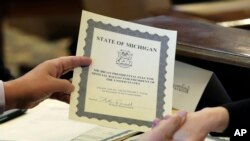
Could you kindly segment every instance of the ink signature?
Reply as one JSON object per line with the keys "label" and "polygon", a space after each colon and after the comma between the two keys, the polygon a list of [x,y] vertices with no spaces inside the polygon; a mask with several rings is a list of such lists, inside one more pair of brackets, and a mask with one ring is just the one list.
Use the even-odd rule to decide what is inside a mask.
{"label": "ink signature", "polygon": [[119,107],[124,108],[133,109],[133,103],[130,101],[126,101],[122,99],[115,99],[103,97],[99,97],[101,98],[90,98],[89,100],[95,101],[108,104],[109,105],[115,107]]}

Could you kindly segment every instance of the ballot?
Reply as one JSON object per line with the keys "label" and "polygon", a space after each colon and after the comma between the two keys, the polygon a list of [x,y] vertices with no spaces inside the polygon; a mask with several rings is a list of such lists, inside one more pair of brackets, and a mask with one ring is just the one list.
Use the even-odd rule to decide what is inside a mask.
{"label": "ballot", "polygon": [[91,66],[75,68],[72,82],[75,88],[71,95],[69,118],[75,120],[93,123],[103,126],[115,128],[119,128],[137,131],[148,131],[151,127],[152,121],[156,118],[161,118],[166,114],[170,114],[172,110],[173,84],[174,69],[177,31],[156,28],[108,17],[85,11],[83,11],[81,21],[77,47],[77,56],[89,56],[92,60]]}

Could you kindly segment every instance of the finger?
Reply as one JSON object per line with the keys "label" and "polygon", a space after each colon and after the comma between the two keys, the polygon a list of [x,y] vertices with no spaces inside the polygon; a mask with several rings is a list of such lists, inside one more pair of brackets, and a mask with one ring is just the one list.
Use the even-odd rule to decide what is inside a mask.
{"label": "finger", "polygon": [[51,84],[54,86],[51,87],[51,91],[52,93],[59,92],[67,94],[69,94],[74,90],[74,86],[67,80],[62,79],[53,78],[51,78],[55,80],[53,82],[55,83]]}
{"label": "finger", "polygon": [[83,66],[87,66],[91,64],[91,59],[89,57],[77,56],[70,56],[66,57],[62,57],[55,60],[56,61],[58,61],[60,69],[59,67],[59,70],[61,70],[61,74],[63,74],[77,67]]}
{"label": "finger", "polygon": [[177,113],[176,115],[169,117],[165,120],[163,120],[159,123],[158,127],[160,131],[165,131],[165,133],[164,133],[166,138],[170,139],[172,138],[174,133],[175,133],[175,131],[179,129],[183,123],[183,122],[186,117],[186,113],[183,112],[179,114]]}
{"label": "finger", "polygon": [[[152,127],[150,128],[156,128],[154,127],[158,126],[159,122],[160,124],[161,119],[157,118],[152,122]],[[171,117],[171,115],[165,115],[163,118],[163,120],[165,120]]]}
{"label": "finger", "polygon": [[50,98],[55,99],[68,103],[70,102],[70,95],[68,94],[57,92],[58,93],[53,93]]}
{"label": "finger", "polygon": [[152,127],[150,128],[153,128],[157,126],[160,122],[161,120],[157,118],[152,122]]}
{"label": "finger", "polygon": [[[156,127],[156,126],[160,123],[161,119],[156,118],[152,123],[152,128]],[[186,111],[178,111],[177,113],[179,116],[183,116],[183,114],[186,114]],[[167,119],[171,117],[171,115],[168,115],[168,114],[164,116],[162,120],[167,120]]]}
{"label": "finger", "polygon": [[170,115],[166,115],[162,118],[166,120],[167,119],[172,116]]}
{"label": "finger", "polygon": [[188,113],[186,112],[188,111],[180,110],[176,113],[176,114],[182,118],[182,122],[184,122]]}

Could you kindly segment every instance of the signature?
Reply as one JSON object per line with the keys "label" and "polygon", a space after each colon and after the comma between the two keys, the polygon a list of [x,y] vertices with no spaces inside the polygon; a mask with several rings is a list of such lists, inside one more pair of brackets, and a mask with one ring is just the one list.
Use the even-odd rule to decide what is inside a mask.
{"label": "signature", "polygon": [[89,100],[95,101],[108,104],[109,105],[115,107],[119,107],[124,108],[133,109],[133,103],[130,101],[126,101],[122,99],[115,99],[103,97],[99,97],[101,98],[90,98]]}

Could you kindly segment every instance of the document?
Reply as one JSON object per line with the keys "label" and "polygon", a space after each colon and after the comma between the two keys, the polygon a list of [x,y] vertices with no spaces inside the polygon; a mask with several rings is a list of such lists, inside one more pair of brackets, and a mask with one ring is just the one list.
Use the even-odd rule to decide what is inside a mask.
{"label": "document", "polygon": [[205,107],[212,107],[222,105],[231,102],[231,100],[229,96],[221,83],[217,77],[216,74],[211,71],[194,66],[183,62],[177,61],[175,63],[174,83],[173,88],[174,86],[173,94],[174,92],[173,99],[173,109],[178,110],[184,110],[190,112],[194,112],[195,110],[199,110]]}
{"label": "document", "polygon": [[[99,126],[97,126],[87,131],[72,139],[71,141],[138,141],[139,139],[143,134],[143,132],[139,132],[128,130],[116,129]],[[208,134],[204,141],[228,141],[231,140],[227,137],[214,137]]]}
{"label": "document", "polygon": [[175,64],[174,85],[173,84],[174,89],[173,104],[173,108],[181,110],[183,110],[191,112],[195,111],[195,109],[210,79],[213,73],[213,72],[188,64],[182,62],[176,61]]}
{"label": "document", "polygon": [[135,136],[140,135],[143,133],[141,132],[129,130],[118,129],[110,128],[99,126],[96,127],[91,129],[87,131],[72,139],[71,141],[123,141],[127,139],[129,139]]}
{"label": "document", "polygon": [[0,141],[69,141],[83,133],[88,131],[99,126],[93,124],[74,121],[68,119],[69,105],[63,102],[56,100],[51,99],[47,99],[39,104],[39,105],[33,108],[26,111],[24,115],[3,123],[0,126]]}
{"label": "document", "polygon": [[83,11],[82,15],[76,56],[89,56],[92,60],[92,64],[88,67],[75,69],[72,82],[76,89],[71,95],[69,118],[75,120],[93,123],[104,126],[126,129],[137,131],[146,131],[150,129],[152,121],[156,118],[161,118],[166,114],[171,113],[172,107],[173,85],[174,68],[177,32],[169,30],[161,29],[137,24],[112,18],[103,16],[85,11]]}
{"label": "document", "polygon": [[[129,130],[125,130],[109,128],[105,127],[97,126],[87,131],[72,139],[71,141],[138,141],[142,134],[144,133],[140,132],[137,132]],[[213,137],[209,135],[208,135],[205,139],[204,141],[229,141],[229,138],[221,137]]]}

